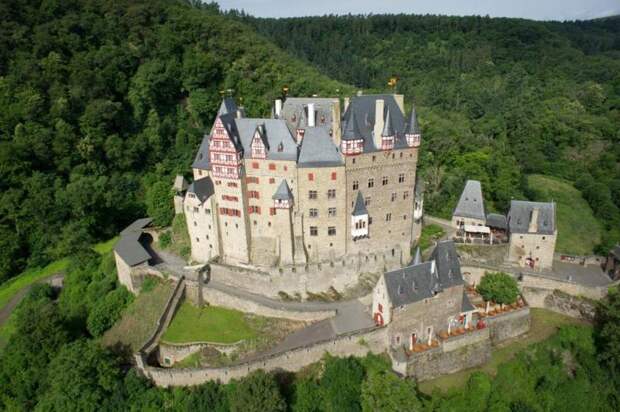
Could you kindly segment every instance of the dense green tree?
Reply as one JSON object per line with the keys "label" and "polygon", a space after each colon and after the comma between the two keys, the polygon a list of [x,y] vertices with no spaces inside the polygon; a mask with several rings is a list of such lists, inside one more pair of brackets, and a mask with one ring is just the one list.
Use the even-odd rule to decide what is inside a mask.
{"label": "dense green tree", "polygon": [[321,409],[321,396],[319,383],[313,377],[305,377],[307,378],[302,378],[296,381],[294,387],[294,398],[292,404],[292,410],[296,412],[319,412]]}
{"label": "dense green tree", "polygon": [[233,385],[229,389],[229,400],[230,410],[236,412],[252,412],[271,411],[276,412],[286,410],[286,404],[276,381],[272,375],[261,370],[257,370]]}
{"label": "dense green tree", "polygon": [[325,361],[325,369],[321,379],[320,388],[322,403],[322,410],[331,412],[342,411],[361,411],[361,386],[364,379],[365,372],[359,360],[353,357],[339,358],[327,357]]}
{"label": "dense green tree", "polygon": [[603,364],[610,370],[616,382],[620,382],[620,287],[616,287],[610,288],[607,297],[599,303],[597,310],[596,323],[596,340],[599,350],[599,358]]}
{"label": "dense green tree", "polygon": [[501,304],[511,304],[515,302],[520,294],[516,280],[511,276],[505,273],[499,272],[489,272],[482,277],[476,289],[486,301],[492,301]]}
{"label": "dense green tree", "polygon": [[147,212],[149,216],[153,218],[153,224],[160,226],[166,226],[170,225],[174,216],[173,204],[173,195],[172,188],[169,182],[160,181],[155,183],[147,189],[146,198]]}
{"label": "dense green tree", "polygon": [[417,396],[415,385],[411,380],[405,380],[400,378],[393,373],[389,372],[379,372],[369,373],[362,385],[361,400],[362,410],[366,412],[382,411],[389,412],[397,412],[405,410],[410,411],[417,411],[422,410],[422,405]]}

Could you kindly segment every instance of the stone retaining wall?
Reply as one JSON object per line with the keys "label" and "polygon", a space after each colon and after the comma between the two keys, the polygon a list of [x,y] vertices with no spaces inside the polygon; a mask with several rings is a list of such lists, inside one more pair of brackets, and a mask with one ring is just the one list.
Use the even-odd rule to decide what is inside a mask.
{"label": "stone retaining wall", "polygon": [[230,354],[237,348],[242,341],[236,343],[225,345],[206,342],[201,342],[182,344],[172,344],[161,342],[159,343],[158,360],[160,364],[165,367],[171,366],[176,363],[194,354],[207,347],[211,347],[222,353]]}
{"label": "stone retaining wall", "polygon": [[214,368],[204,368],[166,369],[147,366],[144,358],[135,361],[146,376],[152,380],[156,385],[164,387],[177,386],[188,386],[201,384],[210,380],[218,380],[225,384],[232,379],[238,379],[243,377],[255,370],[262,369],[266,371],[282,370],[291,371],[297,371],[310,364],[318,361],[327,353],[337,356],[365,356],[368,352],[381,353],[385,351],[387,339],[386,328],[373,328],[339,336],[339,337],[264,358],[231,366]]}
{"label": "stone retaining wall", "polygon": [[261,304],[255,301],[251,301],[211,288],[207,286],[202,287],[202,292],[203,300],[211,305],[224,307],[267,317],[282,318],[301,321],[318,321],[336,316],[336,310],[308,310],[300,311],[284,308],[286,307],[276,308]]}
{"label": "stone retaining wall", "polygon": [[521,291],[528,301],[533,306],[548,309],[561,314],[589,321],[593,321],[595,314],[595,302],[589,299],[570,295],[559,290],[555,290],[551,291],[547,289],[526,287]]}
{"label": "stone retaining wall", "polygon": [[211,264],[211,278],[234,287],[240,287],[266,296],[277,297],[279,292],[283,291],[290,295],[298,293],[304,296],[306,292],[317,293],[326,292],[331,286],[340,292],[356,286],[362,274],[379,274],[401,267],[399,255],[393,257],[389,254],[378,253],[374,254],[352,256],[332,261],[280,268],[246,268],[216,263]]}
{"label": "stone retaining wall", "polygon": [[491,351],[490,329],[486,328],[455,337],[451,337],[437,348],[430,349],[423,352],[412,354],[408,360],[406,370],[407,376],[413,377],[420,381],[432,379],[444,374],[449,374],[462,370],[482,365],[490,359]]}
{"label": "stone retaining wall", "polygon": [[485,318],[485,322],[489,331],[491,342],[494,345],[511,338],[527,333],[531,327],[530,309],[526,305],[526,307],[508,312]]}

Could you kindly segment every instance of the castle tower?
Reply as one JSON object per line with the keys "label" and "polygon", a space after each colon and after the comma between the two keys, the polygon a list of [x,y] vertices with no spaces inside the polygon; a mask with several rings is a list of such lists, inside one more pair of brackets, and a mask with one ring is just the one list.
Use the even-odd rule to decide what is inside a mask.
{"label": "castle tower", "polygon": [[275,226],[278,239],[279,249],[280,265],[287,265],[294,264],[294,243],[292,223],[293,196],[286,180],[282,180],[278,188],[272,197],[274,201],[275,217]]}

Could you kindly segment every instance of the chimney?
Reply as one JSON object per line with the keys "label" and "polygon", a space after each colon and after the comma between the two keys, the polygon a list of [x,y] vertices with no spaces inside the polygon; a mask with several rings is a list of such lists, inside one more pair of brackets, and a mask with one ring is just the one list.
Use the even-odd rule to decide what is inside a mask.
{"label": "chimney", "polygon": [[539,210],[538,208],[534,208],[531,212],[529,225],[528,230],[528,232],[532,233],[536,233],[538,230],[538,224]]}
{"label": "chimney", "polygon": [[276,99],[275,102],[275,114],[276,118],[280,118],[281,113],[282,109],[282,100],[280,99]]}
{"label": "chimney", "polygon": [[374,141],[376,148],[381,148],[381,135],[383,130],[384,124],[384,109],[385,103],[383,99],[377,99],[375,102],[375,121],[374,125],[373,134]]}
{"label": "chimney", "polygon": [[307,107],[308,113],[308,127],[315,127],[315,110],[314,103],[308,103]]}
{"label": "chimney", "polygon": [[350,103],[350,99],[349,97],[345,97],[344,100],[344,106],[343,113],[347,113],[346,112]]}
{"label": "chimney", "polygon": [[436,263],[434,259],[431,262],[431,274],[435,274],[436,272]]}

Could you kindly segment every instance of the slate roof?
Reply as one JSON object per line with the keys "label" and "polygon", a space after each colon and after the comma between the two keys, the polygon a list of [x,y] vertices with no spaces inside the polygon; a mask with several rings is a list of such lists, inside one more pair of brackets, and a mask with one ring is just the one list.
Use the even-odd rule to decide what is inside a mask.
{"label": "slate roof", "polygon": [[[336,124],[339,124],[339,119],[333,119],[334,113],[333,107],[337,104],[339,109],[340,102],[338,98],[304,97],[289,97],[284,100],[280,118],[284,120],[292,133],[295,133],[297,128],[307,129],[307,105],[313,102],[316,114],[315,127],[325,128],[328,132],[333,126],[333,121],[336,120]],[[325,119],[324,122],[320,122],[322,117]],[[295,115],[295,121],[291,120]]]}
{"label": "slate roof", "polygon": [[498,228],[506,230],[507,228],[507,220],[505,215],[494,213],[489,213],[486,218],[486,225],[490,227]]}
{"label": "slate roof", "polygon": [[388,106],[387,112],[385,116],[384,126],[382,132],[382,136],[390,137],[395,135],[395,132],[392,126],[391,114],[390,113],[389,107]]}
{"label": "slate roof", "polygon": [[303,137],[298,163],[298,167],[319,167],[340,166],[344,164],[342,156],[339,150],[326,130],[322,128],[307,128]]}
{"label": "slate roof", "polygon": [[420,175],[421,174],[417,174],[416,178],[415,189],[415,194],[417,199],[418,195],[422,195],[424,191],[424,187],[425,185],[423,180]]}
{"label": "slate roof", "polygon": [[547,234],[551,235],[555,233],[555,203],[523,201],[519,200],[512,200],[510,210],[508,216],[508,222],[510,233],[531,233],[528,231],[533,209],[539,209],[538,220],[538,225],[536,234]]}
{"label": "slate roof", "polygon": [[420,248],[421,247],[417,247],[415,255],[413,262],[413,265],[416,265],[422,263]]}
{"label": "slate roof", "polygon": [[485,220],[486,216],[485,217],[484,202],[480,182],[475,180],[468,180],[461,195],[458,203],[453,213],[453,216],[473,218]]}
{"label": "slate roof", "polygon": [[214,188],[213,181],[209,176],[196,180],[190,185],[188,189],[188,193],[194,193],[201,203],[202,203],[214,194]]}
{"label": "slate roof", "polygon": [[[393,95],[363,95],[352,97],[351,101],[343,117],[342,129],[343,133],[348,129],[354,130],[354,126],[358,126],[361,137],[364,141],[364,153],[382,150],[374,145],[373,132],[375,121],[375,109],[376,101],[380,99],[384,99],[384,119],[389,112],[389,122],[394,131],[395,139],[395,149],[404,148],[408,147],[404,135],[406,122],[404,116]],[[354,125],[349,125],[353,118]]]}
{"label": "slate roof", "polygon": [[[404,268],[385,273],[384,276],[387,292],[394,307],[401,306],[429,298],[449,287],[464,284],[460,269],[460,265],[453,241],[441,241],[433,252],[429,261],[423,263],[410,265]],[[431,271],[435,260],[435,272]]]}
{"label": "slate roof", "polygon": [[264,125],[263,134],[264,140],[268,149],[267,154],[267,159],[274,160],[297,160],[298,150],[297,144],[286,125],[285,121],[280,119],[237,118],[235,122],[239,133],[242,146],[247,156],[251,153],[251,143],[258,126]]}
{"label": "slate roof", "polygon": [[272,197],[272,199],[277,200],[289,200],[293,199],[293,196],[288,185],[287,180],[283,179],[280,184],[278,188]]}
{"label": "slate roof", "polygon": [[394,308],[432,297],[441,290],[437,276],[431,272],[432,265],[430,261],[419,264],[410,266],[390,272],[384,274],[387,292]]}
{"label": "slate roof", "polygon": [[220,115],[227,114],[231,114],[236,115],[237,109],[238,109],[236,104],[233,98],[231,97],[224,97],[221,104],[217,114]]}
{"label": "slate roof", "polygon": [[435,260],[440,282],[442,288],[446,288],[462,284],[464,283],[461,272],[459,257],[454,242],[450,240],[445,240],[437,243],[437,244],[431,255],[430,260]]}
{"label": "slate roof", "polygon": [[209,134],[205,134],[199,148],[195,158],[191,166],[193,168],[207,170],[209,169],[209,138],[210,140]]}
{"label": "slate roof", "polygon": [[342,133],[342,140],[357,140],[362,138],[362,136],[358,122],[357,118],[355,116],[355,112],[351,112],[349,119],[346,124]]}
{"label": "slate roof", "polygon": [[151,255],[147,251],[140,242],[140,238],[142,234],[142,229],[147,226],[153,221],[149,218],[143,218],[135,221],[123,230],[120,235],[120,238],[117,242],[114,247],[115,252],[130,266],[135,266],[151,259]]}
{"label": "slate roof", "polygon": [[415,108],[416,107],[413,107],[408,120],[406,128],[405,133],[410,134],[419,134],[421,133],[420,128],[418,123],[417,114]]}
{"label": "slate roof", "polygon": [[361,192],[362,191],[358,191],[352,214],[354,216],[356,216],[367,215],[368,213],[363,196]]}

